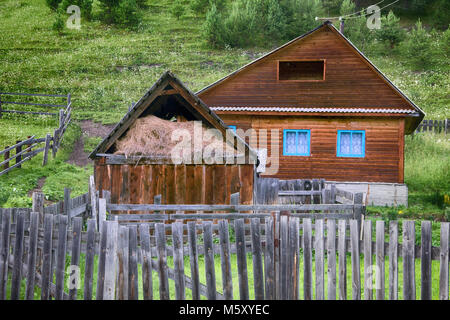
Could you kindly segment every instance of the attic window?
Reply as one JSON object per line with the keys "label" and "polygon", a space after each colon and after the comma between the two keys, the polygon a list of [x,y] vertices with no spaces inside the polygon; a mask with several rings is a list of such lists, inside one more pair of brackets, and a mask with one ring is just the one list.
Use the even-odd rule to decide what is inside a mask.
{"label": "attic window", "polygon": [[278,80],[285,81],[325,81],[325,60],[311,60],[307,61],[303,60],[304,61],[279,61],[278,70]]}

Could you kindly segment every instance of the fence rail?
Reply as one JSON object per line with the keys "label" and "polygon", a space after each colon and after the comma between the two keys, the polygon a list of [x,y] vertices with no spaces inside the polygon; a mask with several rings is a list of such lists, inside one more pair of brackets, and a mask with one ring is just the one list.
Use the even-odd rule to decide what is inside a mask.
{"label": "fence rail", "polygon": [[415,131],[416,133],[423,132],[429,132],[440,133],[442,132],[446,134],[450,131],[450,124],[449,119],[444,119],[446,120],[422,120],[422,121],[419,125]]}
{"label": "fence rail", "polygon": [[[15,168],[21,168],[23,163],[31,159],[43,151],[43,160],[42,165],[45,166],[47,164],[49,151],[52,150],[53,157],[55,157],[64,134],[71,121],[71,113],[72,111],[70,98],[70,94],[66,96],[58,95],[32,94],[6,93],[0,93],[0,119],[3,111],[4,112],[40,114],[51,114],[59,115],[59,126],[54,130],[53,135],[47,134],[45,138],[35,138],[35,136],[30,136],[25,140],[21,141],[17,141],[15,145],[6,147],[0,151],[0,156],[3,156],[4,160],[0,162],[0,176],[9,172]],[[2,101],[2,95],[42,96],[55,97],[67,97],[67,105],[58,105],[32,104],[34,105],[47,106],[64,107],[64,109],[60,109],[59,113],[32,112],[24,111],[6,110],[2,109],[2,104],[10,103],[13,104],[31,104],[29,103],[25,103]],[[16,162],[12,165],[9,165],[14,161]]]}

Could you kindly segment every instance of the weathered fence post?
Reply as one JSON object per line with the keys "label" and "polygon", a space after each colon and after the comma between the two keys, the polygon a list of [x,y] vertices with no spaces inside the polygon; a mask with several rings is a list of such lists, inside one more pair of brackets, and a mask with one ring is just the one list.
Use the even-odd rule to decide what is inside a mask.
{"label": "weathered fence post", "polygon": [[64,294],[64,286],[65,266],[66,252],[67,234],[68,216],[59,214],[58,217],[58,238],[57,253],[56,270],[55,272],[56,278],[55,282],[56,286],[55,300],[63,300]]}
{"label": "weathered fence post", "polygon": [[99,206],[98,207],[98,225],[101,231],[102,225],[106,220],[106,199],[100,198],[98,202]]}
{"label": "weathered fence post", "polygon": [[2,217],[0,247],[0,300],[6,300],[7,285],[8,273],[8,266],[10,250],[10,239],[11,217],[11,209],[4,209],[2,213]]}
{"label": "weathered fence post", "polygon": [[303,233],[302,240],[303,255],[304,265],[303,263],[304,268],[303,273],[304,271],[304,300],[312,300],[313,296],[312,275],[312,228],[311,219],[305,217],[302,222]]}
{"label": "weathered fence post", "polygon": [[144,300],[153,300],[152,270],[152,256],[150,239],[149,226],[148,224],[140,224],[139,227],[140,240],[142,256],[142,278],[143,296]]}
{"label": "weathered fence post", "polygon": [[[198,255],[196,237],[196,221],[190,221],[187,223],[188,233],[189,254],[192,285],[192,296],[193,300],[200,300],[200,288],[198,262]],[[225,297],[229,296],[224,288]],[[227,231],[228,233],[228,228]]]}
{"label": "weathered fence post", "polygon": [[315,219],[315,241],[314,245],[315,253],[315,266],[316,266],[315,270],[316,300],[325,300],[324,281],[324,228],[323,219]]}
{"label": "weathered fence post", "polygon": [[432,296],[431,285],[431,250],[432,246],[431,241],[431,221],[422,221],[421,228],[421,300],[431,300]]}
{"label": "weathered fence post", "polygon": [[338,220],[338,245],[339,267],[339,300],[347,300],[347,276],[346,249],[347,251],[346,244],[346,220]]}
{"label": "weathered fence post", "polygon": [[[128,260],[129,258],[128,277],[128,300],[138,300],[139,295],[138,278],[138,268],[137,245],[137,226],[132,224],[129,228],[129,255]],[[106,221],[103,222],[106,223]]]}
{"label": "weathered fence post", "polygon": [[16,224],[15,234],[14,259],[12,271],[11,288],[11,300],[19,300],[20,296],[20,292],[22,275],[22,256],[24,248],[24,228],[25,212],[21,211],[16,217],[17,218],[15,222]]}
{"label": "weathered fence post", "polygon": [[238,273],[239,286],[240,300],[248,300],[249,298],[248,281],[246,253],[245,232],[244,223],[244,219],[237,219],[234,221],[235,233],[235,238],[237,263]]}
{"label": "weathered fence post", "polygon": [[[81,237],[82,227],[83,221],[81,217],[73,217],[72,238],[71,263],[71,267],[78,268],[80,259],[81,247]],[[77,291],[79,278],[70,278],[71,281],[70,284],[72,288],[69,287],[69,300],[76,300],[77,296]]]}
{"label": "weathered fence post", "polygon": [[[22,150],[22,145],[20,145],[16,147],[16,155],[20,153]],[[16,157],[16,161],[15,162],[16,164],[20,163],[21,159],[22,161],[22,155],[20,155]],[[16,140],[16,144],[18,144],[22,141],[20,140]],[[21,168],[21,164],[20,164],[16,167],[18,168]]]}
{"label": "weathered fence post", "polygon": [[360,261],[359,238],[359,234],[358,221],[353,219],[350,222],[351,251],[352,271],[352,296],[353,300],[360,300],[361,296],[360,283]]}
{"label": "weathered fence post", "polygon": [[71,189],[65,187],[64,190],[64,207],[63,205],[64,212],[63,210],[65,216],[67,216],[69,220],[69,225],[70,223],[70,219],[71,199]]}
{"label": "weathered fence post", "polygon": [[[207,288],[207,300],[216,300],[216,284],[215,275],[214,258],[214,254],[212,238],[212,221],[203,221],[203,230],[204,250],[205,268],[205,272]],[[244,241],[244,247],[245,245],[245,239]]]}
{"label": "weathered fence post", "polygon": [[389,235],[390,233],[389,240],[389,300],[398,300],[398,221],[390,221],[389,228]]}
{"label": "weathered fence post", "polygon": [[39,212],[31,212],[30,217],[30,226],[28,246],[28,253],[27,270],[28,272],[27,277],[26,296],[25,294],[26,300],[33,300],[34,298],[35,281],[36,275],[36,258],[38,242],[39,217]]}
{"label": "weathered fence post", "polygon": [[41,284],[41,300],[48,300],[50,296],[50,285],[52,281],[51,277],[52,269],[52,248],[53,228],[53,224],[54,214],[45,214],[44,219],[43,228],[44,226],[44,234],[42,254],[42,261]]}
{"label": "weathered fence post", "polygon": [[253,264],[254,288],[255,300],[264,300],[264,292],[263,271],[261,250],[260,227],[260,219],[254,217],[251,221],[252,250]]}
{"label": "weathered fence post", "polygon": [[[119,226],[118,243],[118,250],[117,254],[118,264],[116,295],[116,300],[128,300],[129,268],[129,228],[126,226]],[[148,228],[148,226],[140,225],[140,230],[146,227]],[[146,294],[144,288],[144,300]],[[143,277],[145,276],[143,273]]]}
{"label": "weathered fence post", "polygon": [[53,141],[52,146],[52,157],[55,158],[56,156],[57,151],[58,147],[57,148],[58,132],[59,132],[58,129],[55,129],[53,134],[52,141]]}
{"label": "weathered fence post", "polygon": [[364,259],[364,300],[372,300],[373,298],[373,268],[372,237],[372,221],[367,219],[364,223],[364,237],[363,241]]}
{"label": "weathered fence post", "polygon": [[330,187],[330,202],[331,204],[335,204],[336,202],[336,185],[334,184],[333,183]]}
{"label": "weathered fence post", "polygon": [[376,300],[384,300],[385,296],[385,267],[384,236],[384,221],[379,219],[376,223],[376,264],[377,268],[376,281]]}
{"label": "weathered fence post", "polygon": [[279,277],[279,281],[277,285],[277,289],[279,293],[279,299],[284,300],[288,299],[288,265],[289,259],[288,244],[289,246],[288,239],[289,241],[288,225],[289,217],[283,213],[280,213],[280,254]]}
{"label": "weathered fence post", "polygon": [[450,230],[450,223],[446,222],[441,224],[440,243],[440,276],[439,285],[440,289],[439,294],[439,300],[449,300],[449,252]]}
{"label": "weathered fence post", "polygon": [[221,262],[222,274],[223,292],[225,300],[232,300],[233,298],[232,273],[231,275],[231,249],[229,239],[229,225],[227,220],[219,220],[219,228],[220,248]]}
{"label": "weathered fence post", "polygon": [[327,219],[327,251],[328,267],[327,271],[328,277],[327,279],[328,283],[328,300],[336,300],[336,224],[334,219]]}
{"label": "weathered fence post", "polygon": [[[4,157],[5,161],[9,159],[10,157],[10,152],[9,150],[4,153]],[[5,170],[9,168],[9,161],[4,164],[4,168]],[[9,146],[7,146],[4,148],[5,150],[9,148]]]}
{"label": "weathered fence post", "polygon": [[267,300],[275,300],[275,286],[274,251],[274,221],[273,217],[268,217],[265,221],[265,248],[264,259],[265,267],[264,271],[265,281],[265,295]]}
{"label": "weathered fence post", "polygon": [[288,299],[294,300],[298,300],[299,296],[299,250],[300,246],[299,239],[299,218],[295,217],[290,219],[289,224],[289,269],[288,277],[290,278],[288,288]]}
{"label": "weathered fence post", "polygon": [[92,300],[92,287],[94,268],[95,244],[95,233],[96,229],[95,222],[92,218],[87,221],[87,239],[86,244],[85,267],[84,290],[84,300]]}
{"label": "weathered fence post", "polygon": [[416,300],[415,271],[415,230],[414,221],[409,220],[405,220],[403,223],[403,246],[402,250],[403,258],[403,300]]}
{"label": "weathered fence post", "polygon": [[102,230],[99,226],[99,218],[97,214],[97,201],[95,184],[94,177],[92,174],[89,178],[89,192],[91,212],[91,218],[95,220],[96,222],[96,227],[99,231]]}
{"label": "weathered fence post", "polygon": [[105,265],[105,271],[104,284],[103,291],[104,289],[103,298],[105,300],[114,300],[115,296],[116,270],[117,245],[118,227],[118,221],[106,221],[107,229],[107,240],[106,244]]}
{"label": "weathered fence post", "polygon": [[156,223],[155,226],[156,248],[157,250],[157,269],[159,276],[159,286],[160,300],[169,300],[170,296],[168,278],[168,271],[166,254],[166,247],[165,230],[164,223]]}
{"label": "weathered fence post", "polygon": [[[183,222],[176,222],[172,224],[172,233],[173,253],[174,269],[175,291],[176,300],[185,300],[185,289],[184,266],[183,239]],[[214,253],[212,252],[212,265],[214,268]],[[211,236],[211,246],[210,251],[212,251],[212,233]],[[205,245],[208,239],[208,237],[205,238]],[[214,278],[214,286],[215,284],[215,276]],[[207,254],[205,251],[205,258]],[[216,292],[214,289],[214,296]]]}
{"label": "weathered fence post", "polygon": [[361,226],[362,216],[365,212],[364,213],[364,208],[362,207],[363,203],[363,198],[364,194],[362,193],[355,193],[354,196],[354,204],[357,205],[359,205],[354,208],[354,218],[357,222],[357,229],[360,235],[361,230]]}
{"label": "weathered fence post", "polygon": [[43,160],[42,165],[45,166],[48,162],[48,155],[50,147],[51,137],[52,136],[48,133],[47,133],[45,141],[44,153],[43,154]]}

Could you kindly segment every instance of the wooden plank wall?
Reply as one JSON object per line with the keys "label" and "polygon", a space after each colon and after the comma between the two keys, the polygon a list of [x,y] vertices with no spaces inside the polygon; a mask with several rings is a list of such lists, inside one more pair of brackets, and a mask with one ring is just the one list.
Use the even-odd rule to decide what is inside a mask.
{"label": "wooden plank wall", "polygon": [[[261,129],[265,129],[269,132],[265,141],[265,135],[258,136],[259,145],[267,143],[268,157],[272,156],[270,130],[278,130],[278,142],[279,164],[278,173],[269,177],[283,179],[310,179],[319,177],[332,181],[355,181],[403,183],[404,120],[396,118],[389,119],[372,117],[342,117],[338,118],[312,117],[245,115],[228,115],[219,113],[220,117],[229,125],[236,125],[238,129],[247,130],[251,123],[251,128],[255,129],[259,135]],[[365,158],[336,157],[337,130],[365,130]],[[311,129],[310,156],[283,156],[283,129]]]}
{"label": "wooden plank wall", "polygon": [[155,195],[162,194],[162,204],[230,204],[230,194],[240,192],[241,204],[253,204],[253,184],[254,174],[253,165],[185,165],[156,164],[148,165],[104,165],[104,159],[97,159],[95,165],[95,181],[97,190],[109,190],[111,194],[111,203],[152,204]]}
{"label": "wooden plank wall", "polygon": [[[243,71],[216,86],[197,95],[210,107],[219,106],[269,106],[324,107],[356,107],[377,108],[393,107],[401,109],[412,109],[407,101],[388,85],[356,52],[351,46],[329,28],[325,27],[302,40],[296,42],[248,67]],[[279,60],[291,61],[300,60],[316,60],[324,58],[326,67],[325,81],[279,81],[277,75]]]}

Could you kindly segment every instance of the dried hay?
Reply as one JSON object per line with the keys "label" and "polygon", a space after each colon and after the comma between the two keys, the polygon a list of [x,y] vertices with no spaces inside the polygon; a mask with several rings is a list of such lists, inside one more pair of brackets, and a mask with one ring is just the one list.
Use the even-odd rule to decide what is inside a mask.
{"label": "dried hay", "polygon": [[[172,142],[172,135],[175,130],[186,130],[189,132],[191,139],[190,153],[193,155],[196,150],[194,148],[194,125],[195,121],[176,122],[162,119],[152,115],[139,118],[132,124],[125,135],[116,141],[116,150],[115,154],[121,154],[126,156],[133,155],[167,157],[171,157],[173,148],[181,142],[181,137]],[[209,140],[205,141],[203,135],[208,128],[202,124],[202,145],[203,151],[207,145],[210,151],[212,147],[222,147],[223,154],[229,156],[234,154],[234,149],[226,143],[218,141],[216,137]]]}

